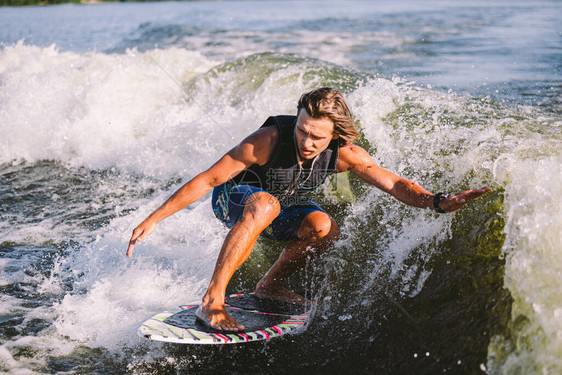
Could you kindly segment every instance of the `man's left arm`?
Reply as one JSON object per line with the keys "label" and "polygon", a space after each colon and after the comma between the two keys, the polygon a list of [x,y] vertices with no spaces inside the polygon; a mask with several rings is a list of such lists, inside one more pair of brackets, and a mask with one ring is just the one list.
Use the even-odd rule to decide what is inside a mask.
{"label": "man's left arm", "polygon": [[340,158],[338,162],[338,171],[341,172],[347,170],[355,174],[364,181],[390,194],[402,202],[415,207],[437,209],[447,212],[451,212],[458,209],[468,202],[477,198],[490,190],[489,186],[479,189],[463,191],[451,196],[445,195],[435,195],[417,184],[378,166],[364,149],[355,145],[347,145],[340,148]]}

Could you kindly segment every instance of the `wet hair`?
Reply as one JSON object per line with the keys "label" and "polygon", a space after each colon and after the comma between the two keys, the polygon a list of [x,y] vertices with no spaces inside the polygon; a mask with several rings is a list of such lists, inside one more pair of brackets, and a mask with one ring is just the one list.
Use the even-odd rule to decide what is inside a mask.
{"label": "wet hair", "polygon": [[351,144],[359,137],[359,133],[355,127],[352,115],[343,97],[342,93],[334,89],[327,87],[313,90],[302,95],[299,100],[297,108],[297,116],[301,109],[305,109],[309,116],[316,119],[325,117],[330,119],[334,124],[334,133],[338,135],[342,144]]}

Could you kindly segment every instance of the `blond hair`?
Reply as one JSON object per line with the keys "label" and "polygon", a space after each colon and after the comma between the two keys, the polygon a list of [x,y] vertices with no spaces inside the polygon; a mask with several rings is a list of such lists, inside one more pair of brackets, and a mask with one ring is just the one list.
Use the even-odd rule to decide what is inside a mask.
{"label": "blond hair", "polygon": [[352,115],[341,92],[328,87],[324,87],[313,90],[302,95],[299,100],[297,108],[297,116],[301,109],[305,109],[309,116],[313,118],[319,118],[328,117],[334,124],[334,133],[339,136],[342,144],[352,144],[360,135],[355,126],[353,120]]}

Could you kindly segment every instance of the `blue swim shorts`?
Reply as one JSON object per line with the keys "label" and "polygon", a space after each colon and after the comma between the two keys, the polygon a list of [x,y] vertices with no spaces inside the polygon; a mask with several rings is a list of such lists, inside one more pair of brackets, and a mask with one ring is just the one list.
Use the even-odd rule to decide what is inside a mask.
{"label": "blue swim shorts", "polygon": [[[268,192],[260,188],[249,185],[238,185],[231,182],[226,183],[214,188],[212,199],[212,205],[215,216],[230,228],[237,222],[242,219],[245,205],[249,197],[253,194],[259,192]],[[270,239],[281,241],[298,240],[297,232],[302,222],[308,214],[317,211],[326,212],[313,201],[309,199],[301,199],[297,204],[283,205],[282,203],[280,213],[277,217],[260,235]]]}

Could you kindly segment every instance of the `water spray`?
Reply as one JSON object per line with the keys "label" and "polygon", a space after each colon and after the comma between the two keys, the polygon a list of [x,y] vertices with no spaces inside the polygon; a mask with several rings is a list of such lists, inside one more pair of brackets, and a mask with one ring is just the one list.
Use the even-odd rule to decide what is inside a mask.
{"label": "water spray", "polygon": [[236,139],[227,131],[226,131],[224,127],[220,125],[220,124],[202,105],[198,103],[195,99],[174,77],[163,68],[161,64],[158,63],[152,56],[148,55],[148,56],[152,61],[155,64],[179,87],[186,96],[190,99],[221,129],[230,139],[234,141]]}

